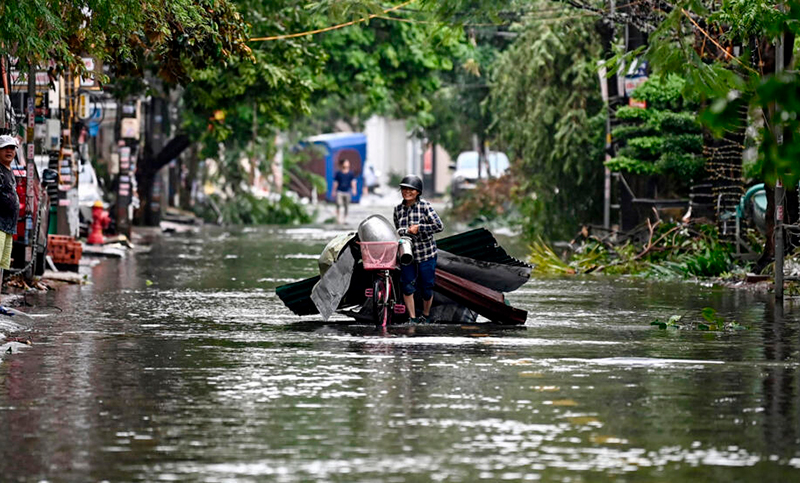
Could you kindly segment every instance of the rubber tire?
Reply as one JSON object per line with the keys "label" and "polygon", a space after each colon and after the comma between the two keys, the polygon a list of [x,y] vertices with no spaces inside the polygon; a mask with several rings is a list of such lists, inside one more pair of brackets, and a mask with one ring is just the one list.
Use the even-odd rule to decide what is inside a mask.
{"label": "rubber tire", "polygon": [[[42,276],[47,267],[46,259],[48,250],[48,235],[50,211],[49,210],[49,201],[47,204],[43,203],[40,204],[39,217],[40,217],[38,225],[39,229],[36,242],[34,246],[36,250],[34,254],[35,259],[34,264],[34,276]],[[41,249],[38,248],[41,244]]]}
{"label": "rubber tire", "polygon": [[379,276],[375,278],[373,285],[373,320],[377,328],[384,328],[389,325],[391,318],[391,312],[389,300],[389,293],[392,287],[386,287],[383,278]]}
{"label": "rubber tire", "polygon": [[46,260],[48,245],[48,241],[46,237],[41,251],[37,250],[35,257],[34,266],[34,276],[42,276],[45,272],[47,265]]}

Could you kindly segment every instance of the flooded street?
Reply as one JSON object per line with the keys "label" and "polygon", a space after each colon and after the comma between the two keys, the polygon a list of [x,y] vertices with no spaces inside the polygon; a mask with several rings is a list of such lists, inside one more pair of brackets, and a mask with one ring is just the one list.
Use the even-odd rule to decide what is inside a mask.
{"label": "flooded street", "polygon": [[[35,317],[31,334],[34,346],[4,357],[0,366],[0,474],[3,481],[393,482],[550,481],[790,481],[800,474],[800,308],[787,301],[785,309],[773,305],[771,296],[696,284],[586,278],[533,280],[508,297],[514,305],[530,312],[525,328],[443,325],[392,328],[384,337],[368,325],[323,324],[320,319],[293,316],[274,294],[277,286],[316,275],[319,251],[336,232],[315,228],[205,228],[198,234],[166,234],[146,253],[93,267],[93,284],[27,296]],[[681,314],[698,321],[703,307],[713,307],[723,317],[750,328],[742,331],[660,330],[649,322]]]}

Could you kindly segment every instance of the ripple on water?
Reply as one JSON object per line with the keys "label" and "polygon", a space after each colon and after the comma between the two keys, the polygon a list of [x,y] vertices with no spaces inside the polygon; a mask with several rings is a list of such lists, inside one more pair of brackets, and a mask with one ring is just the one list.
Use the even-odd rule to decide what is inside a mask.
{"label": "ripple on water", "polygon": [[304,259],[315,260],[319,259],[319,254],[294,253],[295,254],[279,254],[275,255],[276,258],[295,259]]}

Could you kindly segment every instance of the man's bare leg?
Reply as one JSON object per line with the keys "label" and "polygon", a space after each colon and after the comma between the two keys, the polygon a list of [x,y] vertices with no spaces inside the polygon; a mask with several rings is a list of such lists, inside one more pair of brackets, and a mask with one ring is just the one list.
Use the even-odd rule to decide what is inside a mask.
{"label": "man's bare leg", "polygon": [[410,318],[415,318],[415,307],[414,296],[413,294],[409,295],[403,295],[406,310]]}

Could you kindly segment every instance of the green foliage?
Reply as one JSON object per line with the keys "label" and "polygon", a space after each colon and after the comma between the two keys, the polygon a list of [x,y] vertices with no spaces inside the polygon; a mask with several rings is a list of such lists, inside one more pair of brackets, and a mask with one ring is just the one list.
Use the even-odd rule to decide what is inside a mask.
{"label": "green foliage", "polygon": [[388,174],[388,186],[393,189],[398,187],[402,179],[405,175],[405,173],[401,173],[394,171],[390,171]]}
{"label": "green foliage", "polygon": [[665,142],[663,138],[659,136],[646,136],[628,139],[627,146],[620,151],[621,154],[639,158],[652,159],[658,157],[663,151]]}
{"label": "green foliage", "polygon": [[[756,37],[780,32],[782,23],[787,19],[781,8],[776,8],[779,4],[792,2],[782,2],[759,0],[730,0],[723,3],[722,8],[716,10],[709,15],[709,20],[715,24],[732,26],[725,32],[724,40],[731,42],[746,42]],[[797,8],[796,4],[791,8]],[[796,25],[793,30],[797,31]]]}
{"label": "green foliage", "polygon": [[[517,198],[522,213],[525,233],[529,238],[538,233],[547,238],[568,237],[578,222],[599,218],[602,202],[602,156],[605,113],[601,98],[596,63],[601,54],[601,40],[594,21],[586,17],[564,16],[557,19],[539,20],[539,16],[533,13],[512,28],[519,34],[511,45],[500,55],[492,80],[490,105],[496,116],[494,128],[498,134],[497,144],[500,150],[505,150],[511,159],[521,184]],[[530,5],[533,12],[540,8],[554,8],[551,2],[535,2]]]}
{"label": "green foliage", "polygon": [[[365,120],[374,114],[400,119],[409,119],[412,125],[431,124],[432,97],[441,86],[439,72],[453,70],[453,61],[466,47],[462,31],[444,25],[413,22],[410,13],[394,11],[392,17],[409,20],[408,22],[374,18],[368,22],[328,32],[316,39],[326,59],[325,69],[313,78],[316,88],[312,101],[313,113],[304,129],[313,132],[328,132],[334,123],[343,119],[354,129],[360,129]],[[372,10],[368,2],[349,2],[351,9],[365,13]],[[337,12],[343,7],[336,6]]]}
{"label": "green foliage", "polygon": [[661,321],[660,319],[656,319],[649,324],[657,326],[663,330],[669,328],[681,329],[682,325],[678,323],[680,323],[683,317],[682,315],[672,315],[665,321]]}
{"label": "green foliage", "polygon": [[715,227],[704,225],[691,226],[685,225],[665,224],[658,222],[645,241],[635,242],[633,237],[620,246],[614,246],[590,236],[586,238],[562,261],[542,241],[533,242],[531,260],[535,267],[535,273],[554,274],[553,267],[560,267],[561,273],[592,273],[629,274],[648,278],[667,279],[677,279],[693,277],[718,277],[729,272],[733,264],[730,245],[719,240]]}
{"label": "green foliage", "polygon": [[686,112],[682,112],[660,111],[658,119],[658,127],[661,131],[677,133],[697,133],[699,128],[697,118],[694,113]]}
{"label": "green foliage", "polygon": [[[323,50],[308,36],[277,41],[253,42],[250,56],[232,56],[227,63],[211,65],[196,72],[194,82],[188,86],[183,96],[186,111],[185,128],[197,136],[204,136],[215,141],[227,141],[229,148],[240,149],[252,142],[254,118],[258,136],[266,137],[273,134],[276,128],[286,128],[292,120],[309,113],[309,100],[315,87],[313,79],[320,74],[327,58]],[[253,0],[238,0],[237,5],[243,13],[243,20],[252,25],[251,32],[253,38],[285,31],[302,31],[317,20],[306,11],[288,3],[266,3]]]}
{"label": "green foliage", "polygon": [[607,264],[614,255],[603,243],[595,239],[589,239],[567,256],[559,257],[549,245],[537,236],[530,244],[529,262],[534,266],[534,273],[541,275],[577,274],[586,272],[588,267],[596,267]]}
{"label": "green foliage", "polygon": [[704,164],[703,151],[703,140],[695,114],[691,111],[674,111],[693,107],[683,96],[684,81],[673,74],[663,78],[655,76],[637,88],[632,97],[647,101],[647,109],[624,106],[617,109],[617,118],[625,123],[614,130],[612,135],[623,144],[616,157],[606,162],[606,166],[613,171],[643,175],[670,175],[678,187],[687,185],[688,181],[702,174]]}
{"label": "green foliage", "polygon": [[575,269],[565,262],[554,252],[552,248],[539,237],[531,242],[530,248],[531,252],[529,256],[529,261],[534,267],[535,273],[542,275],[567,274],[575,274]]}
{"label": "green foliage", "polygon": [[800,77],[797,72],[780,74],[766,79],[758,86],[756,100],[764,112],[770,112],[769,121],[772,130],[765,130],[759,152],[759,160],[762,166],[764,178],[772,183],[781,177],[785,185],[790,186],[797,184],[800,179],[800,124]]}
{"label": "green foliage", "polygon": [[662,147],[666,154],[689,153],[702,153],[703,143],[702,136],[698,133],[681,133],[683,134],[666,135],[661,139]]}
{"label": "green foliage", "polygon": [[249,49],[244,42],[247,37],[246,27],[233,5],[227,0],[176,0],[168,2],[149,2],[142,0],[84,0],[58,1],[30,0],[5,2],[0,7],[0,51],[19,58],[24,71],[31,64],[42,65],[53,61],[56,71],[69,70],[80,72],[84,69],[80,56],[91,55],[108,67],[115,78],[130,76],[142,78],[148,66],[153,66],[161,78],[171,83],[187,83],[193,70],[223,61],[231,55],[249,55]]}
{"label": "green foliage", "polygon": [[[216,222],[220,221],[225,224],[241,224],[250,225],[273,224],[298,224],[309,223],[312,219],[302,204],[290,196],[281,196],[277,201],[267,198],[259,198],[250,193],[242,192],[230,198],[224,199],[219,195],[212,195],[210,203],[199,205],[197,209],[198,215],[209,222]],[[212,203],[219,208],[219,212],[212,210]]]}
{"label": "green foliage", "polygon": [[[705,164],[705,160],[702,156],[695,154],[687,154],[667,147],[654,166],[654,173],[670,173],[674,174],[676,178],[684,180],[695,179],[702,175]],[[672,141],[668,138],[667,141]],[[699,135],[697,137],[699,142]]]}
{"label": "green foliage", "polygon": [[699,314],[704,322],[687,318],[686,315],[672,315],[665,321],[658,319],[653,320],[650,325],[657,326],[662,330],[670,329],[679,330],[720,331],[726,331],[724,332],[747,330],[747,327],[743,326],[734,320],[729,322],[719,315],[716,310],[711,307],[704,307]]}
{"label": "green foliage", "polygon": [[626,106],[622,106],[617,109],[616,116],[619,121],[640,121],[645,123],[651,119],[655,114],[655,110],[644,109],[636,107]]}
{"label": "green foliage", "polygon": [[613,129],[611,133],[612,135],[612,139],[626,139],[630,138],[654,135],[657,131],[652,127],[645,124],[639,125],[621,125]]}
{"label": "green foliage", "polygon": [[684,109],[686,104],[683,97],[683,93],[685,89],[685,80],[676,75],[668,75],[666,76],[656,76],[646,82],[640,86],[632,93],[632,97],[641,101],[646,101],[648,109],[652,109],[656,111],[680,111]]}
{"label": "green foliage", "polygon": [[656,174],[656,165],[651,162],[643,162],[637,159],[622,155],[618,155],[605,163],[610,170],[614,172],[623,172],[644,175],[651,175]]}
{"label": "green foliage", "polygon": [[449,214],[452,220],[483,223],[493,221],[509,222],[516,214],[512,201],[512,192],[518,186],[512,176],[506,175],[496,178],[479,180],[475,189],[470,192],[468,196],[461,196],[454,200],[454,205]]}
{"label": "green foliage", "polygon": [[[305,168],[312,159],[324,156],[323,149],[320,145],[314,144],[305,144],[302,149],[294,149],[286,150],[284,154],[284,184],[288,185],[294,179],[299,180],[308,187],[315,189],[317,193],[325,193],[327,189],[327,182],[324,177],[314,173]],[[298,139],[297,143],[290,143],[291,147],[299,143]]]}
{"label": "green foliage", "polygon": [[[226,63],[217,63],[194,72],[194,81],[185,88],[182,97],[182,130],[203,146],[203,156],[219,159],[223,176],[216,181],[224,183],[223,187],[235,192],[241,189],[243,180],[248,179],[251,174],[242,172],[239,159],[246,158],[255,164],[251,169],[269,172],[269,160],[275,152],[274,140],[277,131],[286,129],[298,119],[309,114],[312,95],[316,87],[315,78],[321,75],[327,56],[312,35],[275,41],[251,42],[252,50],[249,55],[231,55]],[[251,37],[260,38],[278,33],[301,32],[328,19],[289,2],[262,2],[254,0],[237,0],[236,4],[250,28]],[[220,143],[224,145],[225,155],[219,156]]]}
{"label": "green foliage", "polygon": [[[741,113],[762,111],[767,119],[760,133],[759,162],[755,167],[760,178],[772,183],[780,177],[786,185],[796,184],[800,178],[800,140],[798,136],[784,133],[797,133],[800,126],[800,104],[797,99],[800,88],[800,77],[795,73],[774,74],[774,40],[784,33],[795,35],[800,34],[800,3],[771,0],[735,0],[712,3],[683,0],[676,3],[672,11],[664,16],[655,31],[649,36],[650,43],[646,55],[654,71],[676,74],[686,80],[684,91],[691,91],[694,97],[706,101],[707,107],[699,118],[719,137],[727,130],[743,130]],[[716,36],[715,40],[725,46],[738,45],[746,46],[737,57],[721,53],[691,23],[690,18],[703,18],[706,31]],[[702,43],[704,49],[696,48]]]}
{"label": "green foliage", "polygon": [[716,227],[708,225],[700,225],[693,229],[683,228],[679,225],[664,224],[659,227],[662,234],[666,234],[656,246],[663,247],[663,251],[652,251],[652,255],[645,257],[651,268],[645,275],[658,278],[713,277],[717,277],[729,271],[733,265],[733,259],[731,253],[732,248],[730,244],[719,239]]}
{"label": "green foliage", "polygon": [[433,122],[425,125],[425,134],[431,141],[442,145],[452,157],[456,157],[460,152],[473,149],[473,135],[477,135],[479,143],[487,142],[489,149],[495,149],[493,145],[496,131],[494,110],[489,100],[492,87],[491,81],[494,77],[500,55],[512,42],[498,33],[499,28],[485,27],[478,30],[471,30],[469,40],[455,53],[453,70],[440,72],[444,87],[433,96]]}

